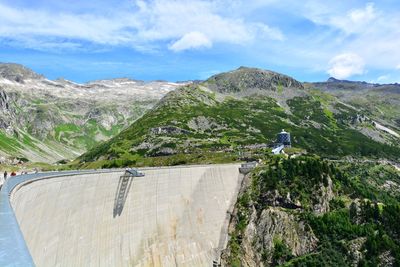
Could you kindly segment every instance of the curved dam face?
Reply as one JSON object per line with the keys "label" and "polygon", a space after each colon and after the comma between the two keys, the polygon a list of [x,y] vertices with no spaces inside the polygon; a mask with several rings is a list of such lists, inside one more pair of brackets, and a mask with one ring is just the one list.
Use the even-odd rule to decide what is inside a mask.
{"label": "curved dam face", "polygon": [[11,203],[30,252],[36,265],[40,266],[212,266],[212,261],[216,259],[218,253],[226,244],[229,219],[228,211],[232,209],[237,196],[242,176],[238,172],[238,165],[211,165],[207,166],[176,167],[144,170],[145,176],[126,179],[120,177],[122,173],[87,174],[38,180],[20,185],[11,193]]}

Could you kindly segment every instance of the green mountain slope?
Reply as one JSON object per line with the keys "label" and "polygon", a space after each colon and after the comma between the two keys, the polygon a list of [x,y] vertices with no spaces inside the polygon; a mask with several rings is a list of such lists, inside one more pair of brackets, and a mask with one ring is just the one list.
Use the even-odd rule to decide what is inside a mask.
{"label": "green mountain slope", "polygon": [[330,78],[327,82],[323,82],[308,84],[305,85],[308,87],[312,87],[331,94],[337,97],[341,100],[357,108],[360,108],[366,111],[366,115],[374,117],[379,121],[395,129],[399,132],[400,130],[400,84],[374,84],[363,82],[358,82],[333,79],[335,78]]}
{"label": "green mountain slope", "polygon": [[375,128],[373,120],[365,115],[364,110],[355,108],[341,102],[334,96],[314,90],[304,88],[302,84],[287,76],[268,71],[246,68],[241,68],[235,71],[214,76],[205,82],[180,88],[168,94],[150,111],[117,136],[87,152],[79,158],[81,166],[101,167],[136,165],[180,164],[183,163],[232,161],[237,159],[246,152],[261,152],[258,148],[274,142],[277,133],[283,128],[291,132],[294,147],[324,156],[335,157],[347,156],[398,159],[400,152],[397,138]]}

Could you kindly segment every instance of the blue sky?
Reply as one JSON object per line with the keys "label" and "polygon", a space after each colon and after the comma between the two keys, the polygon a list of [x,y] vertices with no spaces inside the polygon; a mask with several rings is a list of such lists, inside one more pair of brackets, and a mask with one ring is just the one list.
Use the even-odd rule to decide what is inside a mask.
{"label": "blue sky", "polygon": [[210,1],[196,0],[152,0],[146,1],[88,0],[84,1],[72,0],[0,0],[0,62],[13,62],[23,64],[51,79],[60,77],[79,82],[108,78],[125,77],[146,80],[162,79],[170,81],[204,79],[215,73],[234,69],[240,66],[250,66],[273,70],[290,75],[301,81],[320,81],[332,76],[341,79],[360,80],[383,83],[400,82],[400,2],[396,0],[366,1],[347,0],[343,1],[328,1],[306,0],[302,1],[254,0],[214,0]]}

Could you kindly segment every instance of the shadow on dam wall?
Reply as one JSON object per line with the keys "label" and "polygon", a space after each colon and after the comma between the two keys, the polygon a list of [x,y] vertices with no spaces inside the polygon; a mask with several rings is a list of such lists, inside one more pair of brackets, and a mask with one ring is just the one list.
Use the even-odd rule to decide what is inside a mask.
{"label": "shadow on dam wall", "polygon": [[129,177],[129,176],[124,175],[119,178],[119,182],[115,193],[114,203],[113,214],[113,218],[117,218],[116,217],[121,215],[127,198],[131,187],[133,182],[133,177]]}

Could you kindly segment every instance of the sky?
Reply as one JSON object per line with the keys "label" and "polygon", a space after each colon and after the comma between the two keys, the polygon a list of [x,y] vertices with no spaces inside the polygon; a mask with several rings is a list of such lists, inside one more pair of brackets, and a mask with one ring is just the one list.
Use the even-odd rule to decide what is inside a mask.
{"label": "sky", "polygon": [[400,82],[400,0],[365,1],[353,0],[332,1],[314,0],[192,0],[150,0],[146,1],[120,0],[0,0],[0,62],[20,63],[51,79],[63,78],[78,82],[86,82],[92,80],[125,77],[142,80],[161,80],[176,81],[205,79],[214,74],[235,69],[241,66],[255,67],[284,73],[302,81],[324,81],[330,77],[379,83],[391,83]]}

